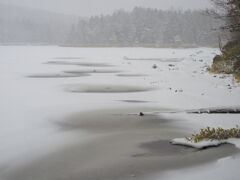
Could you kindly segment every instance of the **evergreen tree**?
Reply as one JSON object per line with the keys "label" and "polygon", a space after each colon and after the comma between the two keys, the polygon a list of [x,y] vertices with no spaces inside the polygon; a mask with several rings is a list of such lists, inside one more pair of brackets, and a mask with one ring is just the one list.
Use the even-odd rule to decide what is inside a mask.
{"label": "evergreen tree", "polygon": [[89,20],[80,20],[75,29],[69,36],[66,43],[69,45],[88,46],[150,46],[154,47],[176,45],[213,45],[217,43],[217,33],[212,30],[218,27],[220,23],[211,17],[204,15],[202,11],[175,11],[171,10],[167,11],[147,8],[143,8],[135,7],[132,12],[126,12],[122,10],[116,11],[111,15],[91,17]]}

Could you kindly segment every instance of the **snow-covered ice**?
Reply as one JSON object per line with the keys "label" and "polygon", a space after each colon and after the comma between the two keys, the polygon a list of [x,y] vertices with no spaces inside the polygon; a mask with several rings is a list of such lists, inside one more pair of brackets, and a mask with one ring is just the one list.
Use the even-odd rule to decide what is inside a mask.
{"label": "snow-covered ice", "polygon": [[[82,139],[76,139],[73,132],[60,132],[51,122],[56,121],[72,112],[90,110],[99,108],[132,106],[122,101],[147,101],[149,106],[160,107],[176,110],[180,110],[228,106],[239,106],[240,98],[240,85],[235,83],[231,75],[216,75],[207,73],[206,69],[211,63],[212,59],[219,50],[210,48],[176,49],[130,48],[70,48],[50,46],[1,46],[0,51],[0,80],[2,84],[0,91],[0,153],[0,166],[12,166],[8,161],[16,159],[16,165],[26,160],[26,156],[30,159],[35,158],[43,153],[47,153],[67,144],[82,141],[91,137],[83,132]],[[186,136],[206,126],[215,127],[231,128],[239,124],[240,118],[239,114],[223,114],[219,115],[209,114],[159,113],[163,116],[178,120],[179,127],[187,128]],[[238,179],[240,174],[236,169],[240,161],[240,156],[236,156],[206,165],[189,169],[170,171],[163,175],[157,175],[157,179],[175,179],[187,179],[186,174],[194,175],[201,170],[201,174],[194,179],[208,177],[211,168],[215,179]],[[127,93],[90,93],[71,93],[65,91],[65,87],[74,84],[88,84],[93,87],[96,83],[100,84],[109,85],[113,84],[138,87],[149,87],[155,89],[151,91],[146,91]],[[33,74],[56,74],[74,71],[88,72],[96,69],[102,72],[113,69],[122,70],[121,74],[143,74],[148,76],[120,76],[116,73],[93,73],[89,76],[61,78],[27,78],[26,76]],[[45,63],[51,61],[66,61],[66,58],[81,63],[77,65],[71,64],[67,66]],[[93,67],[89,64],[94,65],[103,63],[107,66]],[[230,140],[236,145],[240,144],[237,140]],[[182,61],[171,61],[176,58]],[[157,68],[151,68],[156,63]],[[223,175],[223,170],[229,172]],[[228,168],[223,166],[228,163]],[[127,59],[123,57],[132,57]],[[164,61],[157,60],[164,59]]]}

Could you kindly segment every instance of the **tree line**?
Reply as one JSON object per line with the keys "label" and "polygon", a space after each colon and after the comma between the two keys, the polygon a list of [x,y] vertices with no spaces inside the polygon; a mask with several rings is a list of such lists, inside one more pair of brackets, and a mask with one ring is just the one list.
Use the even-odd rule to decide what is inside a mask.
{"label": "tree line", "polygon": [[192,10],[183,11],[177,10],[161,10],[136,7],[130,13],[120,9],[111,15],[104,15],[91,17],[90,19],[84,20],[83,19],[79,20],[77,24],[73,25],[66,41],[65,40],[65,45],[74,46],[145,46],[158,47],[176,45],[203,45],[207,46],[216,45],[218,41],[218,37],[216,29],[221,25],[222,21],[207,15],[204,11],[196,10],[192,11]]}
{"label": "tree line", "polygon": [[203,11],[191,10],[184,11],[176,10],[161,10],[136,7],[130,12],[119,10],[110,15],[102,15],[84,19],[40,10],[0,4],[0,44],[16,44],[20,43],[37,44],[50,44],[74,46],[132,46],[155,47],[195,45],[208,46],[217,45],[218,37],[216,29],[221,25],[222,20],[218,20],[213,17],[207,15]]}

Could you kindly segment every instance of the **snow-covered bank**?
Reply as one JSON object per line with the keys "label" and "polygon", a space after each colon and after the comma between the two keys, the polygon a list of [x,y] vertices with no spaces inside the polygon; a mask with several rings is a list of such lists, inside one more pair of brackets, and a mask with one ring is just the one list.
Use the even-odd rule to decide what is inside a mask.
{"label": "snow-covered bank", "polygon": [[236,147],[240,147],[239,144],[240,146],[240,140],[236,138],[234,138],[223,140],[204,140],[196,143],[191,141],[189,141],[185,138],[178,138],[171,140],[171,143],[175,145],[182,145],[191,147],[199,149],[201,149],[209,147],[214,147],[218,146],[222,144],[226,144],[227,143],[236,145]]}

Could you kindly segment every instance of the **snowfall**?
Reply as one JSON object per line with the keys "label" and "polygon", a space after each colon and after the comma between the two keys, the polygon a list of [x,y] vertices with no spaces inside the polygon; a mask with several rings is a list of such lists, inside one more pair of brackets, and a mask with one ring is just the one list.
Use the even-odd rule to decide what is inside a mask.
{"label": "snowfall", "polygon": [[[187,129],[186,136],[198,131],[200,128],[213,127],[232,128],[239,124],[240,114],[188,114],[183,111],[193,109],[219,107],[240,107],[240,84],[236,83],[231,75],[210,74],[206,70],[210,65],[214,56],[219,53],[219,49],[208,48],[172,49],[142,48],[75,48],[51,46],[0,46],[0,79],[2,84],[0,90],[0,179],[7,170],[18,167],[22,164],[55,151],[65,146],[81,141],[85,141],[92,136],[84,131],[81,139],[71,131],[58,131],[53,122],[71,113],[101,108],[131,106],[120,100],[140,102],[146,105],[168,109],[163,112],[143,112],[147,113],[154,113],[172,119],[178,119],[179,128]],[[149,180],[174,179],[217,179],[230,179],[235,180],[239,179],[240,173],[239,169],[240,155],[236,154],[216,161],[188,168],[168,170],[163,173],[157,173],[145,178]],[[240,148],[240,141],[235,139],[228,141]],[[78,72],[80,65],[82,72]],[[184,143],[184,139],[177,140]]]}

